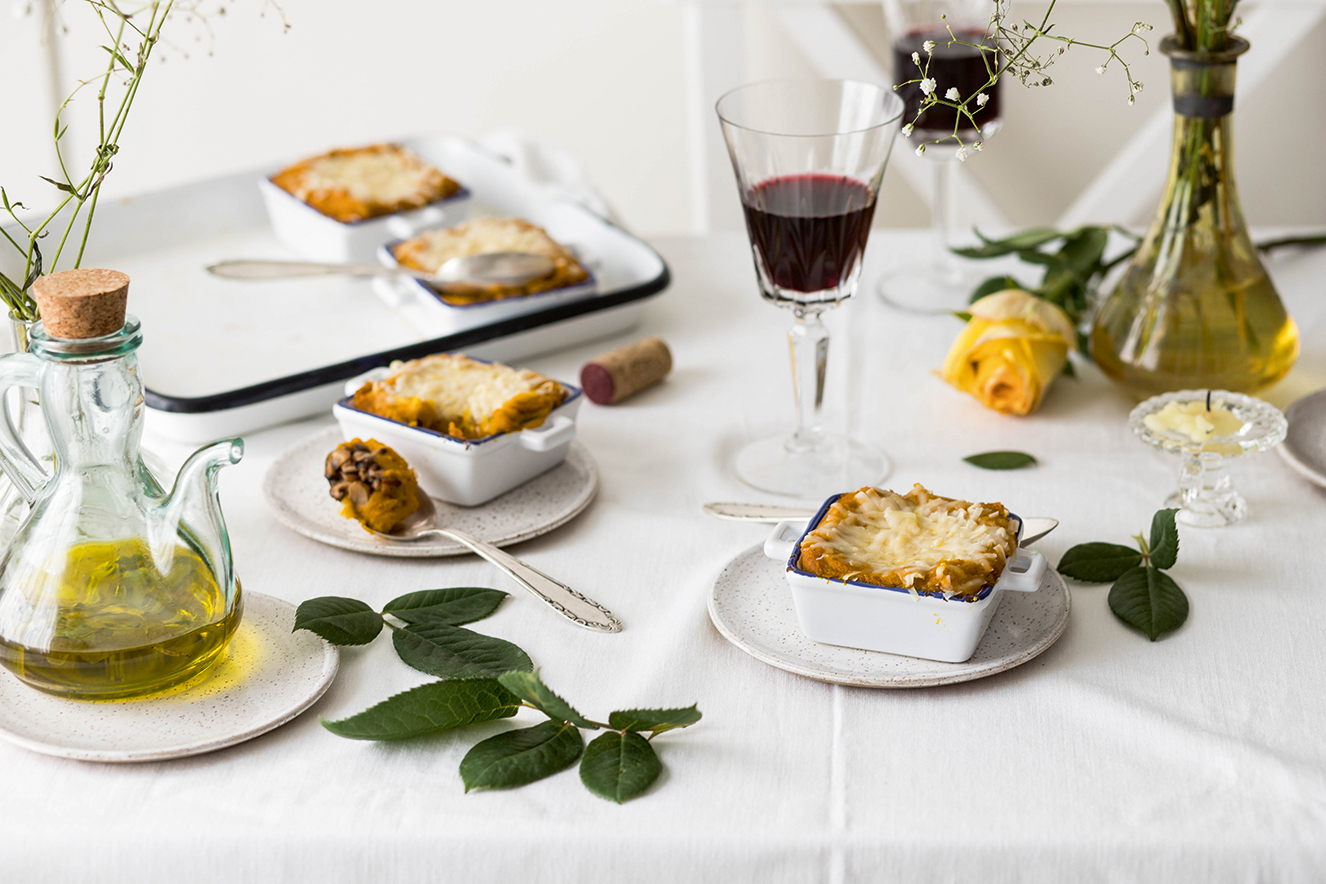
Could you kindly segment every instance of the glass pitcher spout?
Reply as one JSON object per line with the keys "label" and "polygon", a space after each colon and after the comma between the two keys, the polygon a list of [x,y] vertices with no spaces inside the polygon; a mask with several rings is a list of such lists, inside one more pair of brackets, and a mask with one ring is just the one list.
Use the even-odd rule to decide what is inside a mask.
{"label": "glass pitcher spout", "polygon": [[200,530],[209,537],[194,537],[194,542],[206,546],[210,537],[215,541],[215,563],[226,572],[218,575],[223,586],[233,581],[233,569],[227,532],[221,511],[218,487],[218,474],[221,468],[241,462],[244,450],[242,438],[228,438],[214,442],[195,451],[180,468],[171,491],[158,511],[160,516],[150,525],[152,555],[159,564],[168,564],[182,526],[189,526],[196,533]]}

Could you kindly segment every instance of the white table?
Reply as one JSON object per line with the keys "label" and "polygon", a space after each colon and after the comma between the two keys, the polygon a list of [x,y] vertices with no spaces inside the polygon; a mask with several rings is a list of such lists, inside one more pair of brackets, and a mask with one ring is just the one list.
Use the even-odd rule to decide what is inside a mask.
{"label": "white table", "polygon": [[[1297,477],[1272,453],[1234,466],[1252,511],[1247,523],[1221,530],[1184,529],[1176,577],[1193,602],[1188,624],[1155,645],[1127,629],[1106,608],[1107,587],[1073,585],[1073,612],[1064,637],[1041,657],[1011,672],[967,684],[912,691],[876,691],[824,685],[763,665],[727,643],[707,620],[706,595],[725,562],[763,539],[763,527],[719,522],[700,514],[705,500],[769,500],[735,481],[727,464],[741,441],[783,427],[792,417],[784,330],[789,317],[758,301],[744,238],[737,235],[659,241],[676,277],[640,330],[669,340],[677,366],[665,384],[619,406],[583,410],[580,436],[602,467],[599,499],[572,523],[516,552],[610,606],[627,624],[621,635],[595,635],[562,621],[476,558],[413,561],[362,556],[319,545],[279,526],[260,498],[262,474],[284,447],[328,424],[317,420],[250,435],[244,463],[223,473],[223,503],[245,588],[294,601],[335,593],[379,604],[405,591],[449,585],[492,585],[516,594],[477,629],[515,641],[530,653],[549,684],[593,718],[620,707],[700,704],[702,723],[655,741],[667,770],[650,794],[620,807],[588,794],[572,770],[515,791],[464,794],[456,765],[474,741],[512,726],[504,722],[397,745],[340,740],[319,726],[428,679],[399,662],[386,639],[343,653],[339,679],[313,710],[273,733],[218,753],[167,763],[115,766],[52,759],[0,743],[6,798],[0,806],[0,880],[16,882],[343,881],[956,881],[1318,881],[1326,878],[1326,585],[1321,563],[1326,494]],[[1135,441],[1123,426],[1132,401],[1089,367],[1057,383],[1039,414],[1018,420],[989,412],[932,376],[959,326],[955,320],[900,317],[865,294],[836,315],[829,392],[831,414],[852,413],[851,431],[885,446],[897,463],[889,484],[1006,503],[1021,513],[1058,516],[1063,525],[1039,546],[1053,562],[1075,542],[1127,539],[1145,526],[1175,481],[1175,463]],[[1304,355],[1293,375],[1268,396],[1280,406],[1326,383],[1326,300],[1320,296],[1326,253],[1277,259],[1273,271],[1303,331]],[[1042,463],[1031,472],[980,472],[959,458],[1002,447],[1031,451]],[[531,367],[570,380],[585,360],[617,340],[531,361]],[[876,232],[863,293],[883,257],[905,253],[914,236]]]}

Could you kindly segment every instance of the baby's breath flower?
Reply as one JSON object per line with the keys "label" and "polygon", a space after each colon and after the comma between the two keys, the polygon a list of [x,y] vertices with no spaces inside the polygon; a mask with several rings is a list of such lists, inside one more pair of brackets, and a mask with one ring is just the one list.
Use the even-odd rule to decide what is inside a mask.
{"label": "baby's breath flower", "polygon": [[935,78],[926,78],[921,80],[920,84],[920,88],[924,95],[931,95],[935,90],[937,86]]}
{"label": "baby's breath flower", "polygon": [[920,66],[920,58],[918,52],[911,52],[911,60],[915,65]]}
{"label": "baby's breath flower", "polygon": [[902,128],[902,134],[906,137],[910,137],[914,129],[914,123],[906,123]]}
{"label": "baby's breath flower", "polygon": [[917,147],[915,152],[917,156],[923,156],[925,151],[925,145],[923,144]]}
{"label": "baby's breath flower", "polygon": [[989,99],[988,95],[985,93],[979,93],[976,97],[976,102],[978,107],[984,107],[987,103]]}
{"label": "baby's breath flower", "polygon": [[1133,106],[1135,103],[1135,95],[1130,94],[1127,100],[1128,106]]}
{"label": "baby's breath flower", "polygon": [[1106,73],[1106,65],[1100,65],[1095,69],[1096,73],[1102,75]]}
{"label": "baby's breath flower", "polygon": [[1140,81],[1134,81],[1132,85],[1134,93],[1140,93],[1143,89],[1143,83]]}
{"label": "baby's breath flower", "polygon": [[970,153],[966,147],[963,146],[958,148],[955,156],[958,161],[963,162],[970,156]]}
{"label": "baby's breath flower", "polygon": [[983,151],[983,142],[977,140],[972,146],[974,150],[979,151]]}
{"label": "baby's breath flower", "polygon": [[932,53],[936,47],[936,43],[930,40],[926,40],[923,44],[922,49],[928,54]]}
{"label": "baby's breath flower", "polygon": [[945,94],[945,99],[957,102],[960,98],[959,90],[955,87],[950,87]]}

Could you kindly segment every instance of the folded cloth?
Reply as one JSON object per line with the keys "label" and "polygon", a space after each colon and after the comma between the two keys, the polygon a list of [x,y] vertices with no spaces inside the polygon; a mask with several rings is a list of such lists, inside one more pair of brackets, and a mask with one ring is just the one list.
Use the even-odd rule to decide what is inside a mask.
{"label": "folded cloth", "polygon": [[561,147],[544,142],[525,131],[513,128],[501,128],[488,133],[479,139],[481,144],[506,159],[518,173],[547,192],[550,197],[572,200],[612,223],[622,226],[616,213],[590,180],[581,163],[572,153]]}

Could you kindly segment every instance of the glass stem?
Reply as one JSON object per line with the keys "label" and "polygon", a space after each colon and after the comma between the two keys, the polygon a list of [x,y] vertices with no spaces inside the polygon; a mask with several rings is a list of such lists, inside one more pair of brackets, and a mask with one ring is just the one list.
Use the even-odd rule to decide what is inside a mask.
{"label": "glass stem", "polygon": [[822,321],[818,310],[794,309],[795,322],[789,333],[789,348],[792,366],[797,416],[796,431],[786,444],[788,451],[805,452],[815,449],[822,443],[824,436],[821,419],[829,343],[829,333]]}
{"label": "glass stem", "polygon": [[956,242],[957,200],[957,159],[935,150],[932,161],[935,171],[934,201],[932,208],[932,245],[935,273],[941,282],[954,283],[960,280],[959,264],[949,248]]}

